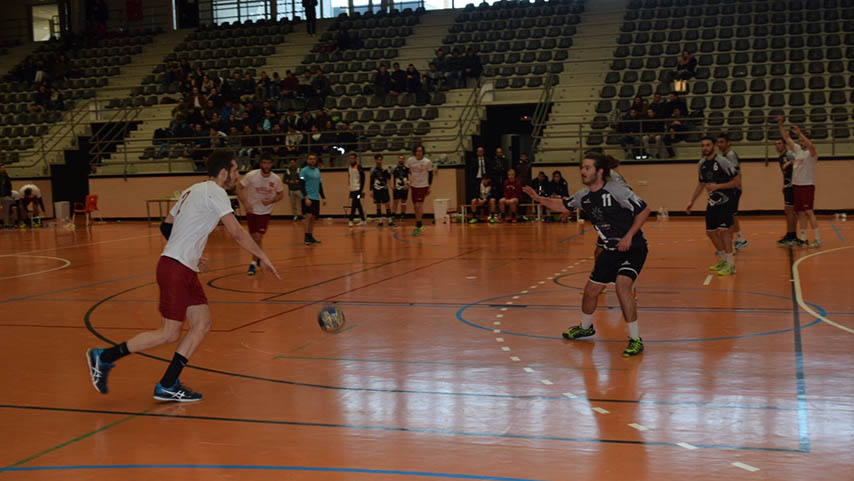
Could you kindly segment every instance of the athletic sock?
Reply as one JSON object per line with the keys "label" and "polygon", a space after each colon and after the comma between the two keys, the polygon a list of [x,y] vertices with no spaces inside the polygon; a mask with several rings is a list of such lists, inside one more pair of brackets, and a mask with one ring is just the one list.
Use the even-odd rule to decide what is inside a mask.
{"label": "athletic sock", "polygon": [[728,264],[733,265],[734,265],[734,253],[726,253],[725,256],[725,260]]}
{"label": "athletic sock", "polygon": [[376,208],[376,217],[379,218],[380,218],[382,213],[381,208],[379,205]]}
{"label": "athletic sock", "polygon": [[633,339],[640,339],[639,332],[639,328],[637,320],[632,322],[626,323],[627,328],[628,326],[629,336]]}
{"label": "athletic sock", "polygon": [[126,356],[130,354],[130,352],[125,341],[122,343],[114,346],[104,350],[101,354],[99,358],[102,362],[109,363],[113,363],[119,359]]}
{"label": "athletic sock", "polygon": [[815,228],[814,231],[815,240],[817,241],[821,240],[821,238],[820,233],[818,228]]}
{"label": "athletic sock", "polygon": [[184,356],[176,352],[173,357],[173,359],[170,363],[160,382],[161,386],[169,388],[168,387],[174,386],[183,368],[187,365],[188,361]]}
{"label": "athletic sock", "polygon": [[386,209],[386,214],[387,218],[391,221],[393,217],[390,207]]}
{"label": "athletic sock", "polygon": [[736,233],[736,239],[739,241],[743,241],[745,240],[740,231]]}
{"label": "athletic sock", "polygon": [[421,221],[417,221],[416,223],[416,227],[419,228],[423,227],[422,226],[422,222]]}
{"label": "athletic sock", "polygon": [[582,317],[581,324],[582,328],[587,329],[591,327],[593,323],[592,318],[592,314],[588,314],[582,313]]}
{"label": "athletic sock", "polygon": [[804,240],[804,241],[808,240],[807,232],[805,228],[802,228],[800,238]]}

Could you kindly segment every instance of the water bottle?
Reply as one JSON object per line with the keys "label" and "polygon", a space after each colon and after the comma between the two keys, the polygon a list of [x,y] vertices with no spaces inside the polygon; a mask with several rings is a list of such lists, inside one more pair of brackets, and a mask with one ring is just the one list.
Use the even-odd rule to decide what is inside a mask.
{"label": "water bottle", "polygon": [[664,215],[665,210],[663,206],[660,206],[658,210],[657,209],[657,213],[656,217],[658,221],[663,221],[665,213]]}
{"label": "water bottle", "polygon": [[841,220],[844,221],[842,222],[847,221],[847,213],[843,212],[842,214],[841,212]]}

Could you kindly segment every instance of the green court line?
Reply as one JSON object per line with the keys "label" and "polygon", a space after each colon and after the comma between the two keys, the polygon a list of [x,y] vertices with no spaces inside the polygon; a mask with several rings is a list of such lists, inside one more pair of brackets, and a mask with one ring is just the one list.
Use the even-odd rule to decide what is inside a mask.
{"label": "green court line", "polygon": [[107,425],[57,445],[21,460],[7,466],[5,467],[8,468],[15,467],[23,464],[38,458],[72,444],[119,425],[139,416],[139,415],[148,413],[153,408],[150,408],[140,412],[126,417]]}
{"label": "green court line", "polygon": [[[341,334],[358,326],[359,325],[353,325],[348,327],[332,333],[330,334],[333,336]],[[312,342],[308,342],[295,348],[290,351],[291,352],[295,352],[300,350],[312,344]],[[283,356],[274,357],[275,360],[279,357],[288,357],[283,355]]]}

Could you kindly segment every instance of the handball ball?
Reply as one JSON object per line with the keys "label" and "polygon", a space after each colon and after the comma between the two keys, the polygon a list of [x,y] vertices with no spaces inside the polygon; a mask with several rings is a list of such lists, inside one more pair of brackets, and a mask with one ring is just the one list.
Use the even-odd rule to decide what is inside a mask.
{"label": "handball ball", "polygon": [[321,310],[318,315],[318,323],[323,330],[329,332],[337,331],[339,329],[345,324],[345,317],[343,311],[337,308],[329,307]]}

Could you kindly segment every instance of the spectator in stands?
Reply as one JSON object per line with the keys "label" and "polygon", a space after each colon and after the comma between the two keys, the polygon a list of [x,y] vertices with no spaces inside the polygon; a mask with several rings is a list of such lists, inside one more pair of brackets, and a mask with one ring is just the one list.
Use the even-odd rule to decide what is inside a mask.
{"label": "spectator in stands", "polygon": [[511,162],[504,154],[503,149],[504,148],[498,147],[495,150],[495,154],[494,161],[498,171],[501,176],[502,183],[505,178],[507,173],[512,167]]}
{"label": "spectator in stands", "polygon": [[281,129],[281,126],[277,123],[275,123],[272,128],[269,134],[264,137],[264,150],[272,154],[274,162],[278,165],[278,161],[284,157],[286,152],[285,143],[285,136]]}
{"label": "spectator in stands", "polygon": [[34,98],[34,103],[30,107],[30,112],[43,112],[47,110],[49,105],[50,99],[50,94],[47,89],[45,84],[40,84]]}
{"label": "spectator in stands", "polygon": [[239,156],[248,159],[248,162],[251,163],[251,159],[258,154],[257,149],[258,141],[253,134],[251,125],[247,123],[243,125],[241,140],[241,148],[239,151]]}
{"label": "spectator in stands", "polygon": [[320,151],[322,156],[329,158],[329,165],[331,166],[333,162],[332,156],[333,152],[333,148],[337,139],[334,125],[331,119],[327,119],[325,123],[319,124],[323,126],[319,140],[321,144],[321,148]]}
{"label": "spectator in stands", "polygon": [[539,196],[546,197],[551,197],[551,183],[544,172],[540,171],[535,179],[533,179],[530,185],[537,193]]}
{"label": "spectator in stands", "polygon": [[[324,151],[321,144],[322,140],[322,134],[317,124],[313,124],[311,128],[310,133],[308,137],[309,147],[309,151],[314,154],[320,156],[318,155]],[[321,162],[320,157],[317,161]]]}
{"label": "spectator in stands", "polygon": [[466,175],[469,196],[476,196],[482,179],[486,177],[493,179],[497,178],[496,173],[496,168],[493,160],[485,156],[485,150],[483,146],[478,146],[476,150],[474,158],[467,162],[467,171]]}
{"label": "spectator in stands", "polygon": [[214,87],[214,83],[207,75],[203,75],[200,86],[200,92],[207,96]]}
{"label": "spectator in stands", "polygon": [[282,80],[280,77],[278,72],[274,72],[271,80],[267,87],[267,98],[271,99],[275,101],[281,97],[281,86]]}
{"label": "spectator in stands", "polygon": [[413,64],[409,64],[406,71],[406,91],[410,93],[415,93],[421,91],[422,87],[421,81],[421,77],[419,73]]}
{"label": "spectator in stands", "polygon": [[391,80],[390,79],[389,92],[393,95],[398,95],[402,92],[406,92],[406,73],[400,69],[399,63],[395,62],[392,67],[392,70],[390,74]]}
{"label": "spectator in stands", "polygon": [[325,101],[326,97],[331,93],[331,84],[328,78],[324,77],[322,69],[318,68],[312,80],[312,96],[319,97]]}
{"label": "spectator in stands", "polygon": [[663,142],[667,149],[669,157],[675,157],[675,152],[672,145],[685,139],[685,131],[688,129],[682,117],[681,111],[678,107],[673,109],[669,119],[665,121],[667,128],[666,134],[663,139]]}
{"label": "spectator in stands", "polygon": [[426,91],[431,92],[439,91],[444,85],[444,74],[438,70],[435,62],[431,62],[427,71],[422,75],[424,88]]}
{"label": "spectator in stands", "polygon": [[648,103],[647,108],[649,109],[653,109],[659,118],[663,118],[664,109],[665,107],[665,103],[660,93],[656,92],[653,96],[653,100]]}
{"label": "spectator in stands", "polygon": [[354,151],[357,147],[357,138],[355,133],[350,129],[349,124],[345,122],[340,122],[336,138],[336,145],[346,151]]}
{"label": "spectator in stands", "polygon": [[[227,135],[223,132],[212,126],[209,129],[210,149],[216,149],[224,147],[226,144]],[[211,151],[208,151],[205,156],[209,155]]]}
{"label": "spectator in stands", "polygon": [[561,172],[558,170],[554,170],[552,178],[550,185],[550,197],[557,198],[569,197],[569,186],[567,181],[563,178]]}
{"label": "spectator in stands", "polygon": [[225,96],[221,98],[225,99],[219,115],[224,119],[231,119],[234,113],[234,108],[231,100],[227,100]]}
{"label": "spectator in stands", "polygon": [[243,102],[251,102],[255,93],[256,85],[250,73],[246,71],[240,84],[240,100]]}
{"label": "spectator in stands", "polygon": [[696,73],[697,60],[693,54],[687,51],[683,51],[677,62],[676,69],[674,73],[674,79],[683,80],[688,80],[694,77]]}
{"label": "spectator in stands", "polygon": [[447,79],[451,88],[460,88],[460,83],[462,80],[462,75],[464,67],[464,59],[459,49],[453,48],[450,58],[448,58],[446,63],[448,71]]}
{"label": "spectator in stands", "polygon": [[373,82],[375,93],[379,96],[383,96],[387,94],[390,89],[391,85],[391,76],[387,69],[387,67],[385,64],[381,64],[377,72],[374,77]]}
{"label": "spectator in stands", "polygon": [[194,87],[192,90],[192,93],[190,97],[190,104],[191,108],[200,109],[200,110],[206,108],[208,104],[206,97],[202,94],[200,92],[198,88]]}
{"label": "spectator in stands", "polygon": [[665,132],[665,124],[658,118],[654,109],[648,107],[645,117],[641,123],[641,139],[643,148],[642,157],[653,157],[657,159],[661,159],[662,143],[662,138]]}
{"label": "spectator in stands", "polygon": [[54,80],[62,80],[66,79],[68,75],[71,71],[71,64],[65,55],[61,54],[53,63],[52,68],[52,76]]}
{"label": "spectator in stands", "polygon": [[278,124],[277,120],[274,116],[272,111],[266,108],[262,122],[263,129],[265,133],[271,132],[274,125]]}
{"label": "spectator in stands", "polygon": [[476,86],[482,71],[482,65],[480,59],[470,47],[466,53],[466,55],[462,63],[462,73],[463,81],[467,83],[463,87],[467,86],[471,78]]}
{"label": "spectator in stands", "polygon": [[665,104],[663,108],[663,118],[673,118],[673,111],[678,108],[681,112],[683,116],[688,112],[687,106],[684,100],[680,99],[676,91],[671,91],[668,96],[668,100]]}
{"label": "spectator in stands", "polygon": [[288,112],[286,116],[282,119],[282,123],[286,125],[282,128],[292,127],[296,130],[298,130],[298,126],[299,124],[300,118],[293,109],[287,111]]}
{"label": "spectator in stands", "polygon": [[514,161],[513,169],[516,173],[516,176],[522,184],[524,186],[530,184],[531,180],[531,165],[528,154],[523,152],[519,155],[519,159],[515,162]]}
{"label": "spectator in stands", "polygon": [[316,35],[316,7],[319,1],[315,0],[302,0],[302,4],[305,14],[306,18],[307,32],[310,36]]}
{"label": "spectator in stands", "polygon": [[295,157],[299,156],[303,142],[303,134],[296,130],[295,126],[288,124],[288,132],[285,137],[285,143],[287,155]]}
{"label": "spectator in stands", "polygon": [[630,110],[634,110],[638,111],[640,117],[644,117],[647,107],[646,103],[642,97],[636,96],[633,100],[632,104],[630,106]]}
{"label": "spectator in stands", "polygon": [[617,128],[618,132],[622,134],[619,138],[620,144],[626,153],[630,158],[641,158],[639,132],[640,134],[639,115],[639,111],[635,109],[630,109],[620,121]]}
{"label": "spectator in stands", "polygon": [[304,133],[311,132],[312,128],[315,123],[314,119],[309,111],[304,111],[297,124],[297,129]]}
{"label": "spectator in stands", "polygon": [[312,72],[307,69],[299,80],[299,87],[298,91],[300,96],[306,97],[310,97],[312,90]]}
{"label": "spectator in stands", "polygon": [[300,84],[299,79],[297,79],[293,72],[287,69],[285,79],[281,83],[281,93],[282,97],[289,98],[294,98],[299,90]]}
{"label": "spectator in stands", "polygon": [[197,170],[200,170],[203,166],[201,162],[206,158],[210,151],[211,145],[209,133],[204,131],[201,124],[195,124],[194,127],[193,144],[192,142],[193,149],[191,155]]}
{"label": "spectator in stands", "polygon": [[509,214],[511,223],[517,222],[518,210],[522,192],[522,184],[516,177],[516,171],[510,168],[507,172],[507,178],[504,183],[502,197],[499,202],[500,212],[502,220],[506,220]]}

